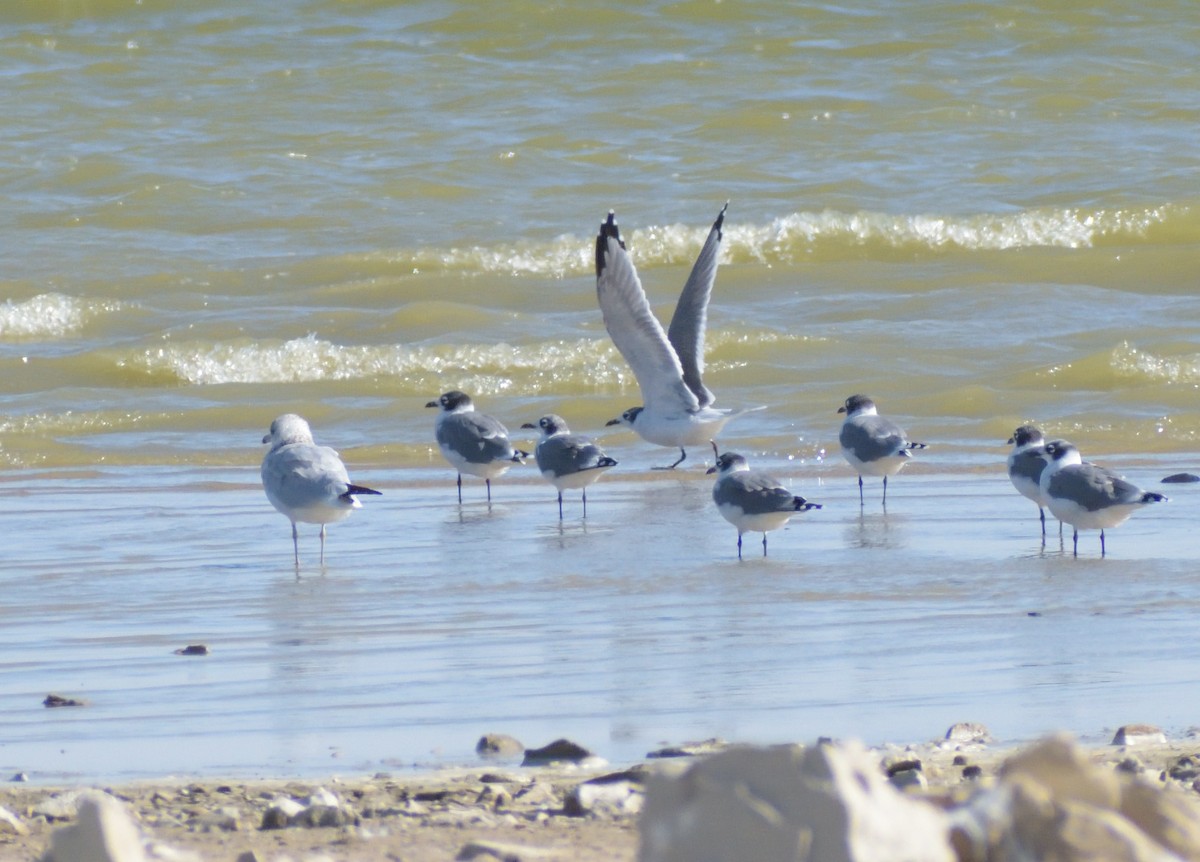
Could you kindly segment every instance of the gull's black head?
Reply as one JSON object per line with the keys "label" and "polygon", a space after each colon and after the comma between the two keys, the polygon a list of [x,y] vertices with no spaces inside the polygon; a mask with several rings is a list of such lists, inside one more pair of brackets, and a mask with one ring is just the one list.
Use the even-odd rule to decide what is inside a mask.
{"label": "gull's black head", "polygon": [[741,468],[748,467],[748,463],[744,457],[737,453],[730,452],[726,452],[717,456],[715,465],[706,471],[707,475],[715,472],[725,474]]}
{"label": "gull's black head", "polygon": [[435,401],[428,402],[425,407],[430,408],[438,407],[447,412],[451,412],[462,407],[472,406],[472,402],[470,397],[461,391],[453,390],[443,394]]}
{"label": "gull's black head", "polygon": [[1035,445],[1043,443],[1045,438],[1042,431],[1035,426],[1031,425],[1022,425],[1016,429],[1007,442],[1016,446]]}
{"label": "gull's black head", "polygon": [[645,407],[639,406],[624,411],[620,417],[607,422],[606,426],[620,425],[623,424],[633,426],[637,418],[643,411]]}
{"label": "gull's black head", "polygon": [[1077,447],[1065,440],[1055,440],[1045,444],[1045,451],[1046,455],[1050,461],[1057,461],[1069,458],[1073,456],[1078,457],[1079,453]]}
{"label": "gull's black head", "polygon": [[844,405],[837,410],[837,413],[853,414],[853,413],[863,409],[874,408],[875,404],[868,396],[857,394],[847,398]]}

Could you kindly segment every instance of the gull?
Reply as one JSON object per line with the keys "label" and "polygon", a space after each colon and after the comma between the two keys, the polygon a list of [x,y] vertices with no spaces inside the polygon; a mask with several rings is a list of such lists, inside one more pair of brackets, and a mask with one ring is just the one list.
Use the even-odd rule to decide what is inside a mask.
{"label": "gull", "polygon": [[1040,486],[1040,479],[1047,462],[1041,457],[1045,447],[1044,433],[1034,425],[1022,425],[1016,429],[1007,442],[1014,447],[1007,457],[1007,469],[1008,475],[1015,489],[1024,496],[1038,505],[1043,537],[1046,531],[1044,507],[1049,504]]}
{"label": "gull", "polygon": [[457,483],[459,503],[462,502],[462,474],[466,473],[485,479],[488,503],[491,503],[490,482],[504,473],[515,463],[523,463],[528,453],[514,449],[508,437],[508,431],[499,421],[487,415],[476,412],[471,397],[459,391],[455,390],[444,393],[437,400],[426,403],[426,408],[441,408],[435,423],[435,435],[441,452],[447,461],[458,471]]}
{"label": "gull", "polygon": [[617,465],[617,461],[605,455],[599,446],[588,437],[571,434],[566,422],[559,415],[549,414],[540,418],[537,424],[525,423],[521,427],[530,429],[541,428],[542,436],[535,449],[536,462],[544,478],[557,488],[560,521],[563,517],[562,494],[563,489],[582,489],[583,513],[586,518],[586,488],[598,480],[605,471]]}
{"label": "gull", "polygon": [[297,414],[284,414],[274,420],[261,443],[271,445],[262,462],[261,475],[265,493],[271,504],[291,521],[296,566],[299,567],[297,522],[320,524],[321,564],[324,565],[325,525],[345,519],[353,509],[362,508],[355,495],[378,495],[382,492],[351,483],[346,469],[337,452],[329,447],[316,445],[308,423]]}
{"label": "gull", "polygon": [[1083,462],[1078,449],[1066,440],[1056,440],[1045,444],[1041,457],[1047,463],[1040,479],[1040,488],[1053,515],[1073,527],[1073,554],[1078,555],[1078,529],[1100,529],[1101,556],[1105,555],[1105,529],[1114,528],[1125,522],[1136,510],[1145,505],[1169,501],[1163,494],[1144,491],[1111,471],[1097,465]]}
{"label": "gull", "polygon": [[863,475],[883,476],[883,502],[886,506],[887,478],[898,473],[910,458],[912,450],[925,448],[926,444],[909,441],[905,432],[899,425],[879,415],[875,403],[865,395],[851,395],[837,412],[846,414],[839,436],[844,457],[859,474],[860,505],[863,504]]}
{"label": "gull", "polygon": [[627,410],[606,425],[629,425],[644,439],[657,445],[680,448],[681,458],[663,469],[673,469],[687,458],[685,446],[711,443],[727,422],[740,415],[763,407],[735,410],[713,409],[714,395],[702,382],[707,309],[717,269],[726,203],[714,223],[682,291],[667,331],[653,314],[635,268],[624,246],[612,211],[600,228],[596,249],[597,293],[606,329],[638,381],[645,404]]}
{"label": "gull", "polygon": [[767,556],[767,532],[783,527],[795,513],[823,508],[820,504],[811,503],[787,490],[776,478],[762,471],[751,470],[746,459],[738,453],[726,452],[717,456],[715,465],[705,472],[719,474],[711,493],[721,515],[738,529],[738,558],[742,560],[742,533],[749,531],[763,532],[763,556]]}

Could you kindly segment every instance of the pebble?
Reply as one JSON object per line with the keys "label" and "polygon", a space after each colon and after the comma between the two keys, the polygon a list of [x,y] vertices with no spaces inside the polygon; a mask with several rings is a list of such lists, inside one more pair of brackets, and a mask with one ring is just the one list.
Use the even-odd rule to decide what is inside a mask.
{"label": "pebble", "polygon": [[43,705],[48,708],[73,707],[85,706],[86,702],[80,699],[70,698],[51,693],[47,695],[43,701]]}
{"label": "pebble", "polygon": [[480,840],[472,840],[463,845],[455,858],[461,862],[470,862],[475,859],[484,862],[544,862],[552,862],[552,860],[564,860],[568,858],[563,852],[551,849],[530,847],[522,845]]}
{"label": "pebble", "polygon": [[1156,726],[1145,724],[1133,724],[1119,727],[1112,741],[1112,745],[1123,746],[1131,746],[1151,744],[1165,744],[1167,740],[1164,732]]}
{"label": "pebble", "polygon": [[677,746],[668,746],[647,753],[647,758],[659,758],[692,757],[710,755],[729,747],[729,743],[719,738],[712,738],[701,741],[687,742]]}
{"label": "pebble", "polygon": [[972,722],[960,722],[953,725],[946,731],[945,739],[952,742],[969,743],[986,743],[991,742],[992,738],[986,726]]}
{"label": "pebble", "polygon": [[1176,484],[1195,483],[1200,482],[1200,476],[1187,472],[1182,472],[1167,476],[1161,480],[1162,483],[1169,484]]}
{"label": "pebble", "polygon": [[522,766],[543,765],[556,762],[581,763],[587,760],[596,758],[594,754],[583,746],[569,740],[561,738],[541,748],[533,749],[525,749]]}
{"label": "pebble", "polygon": [[203,644],[192,644],[173,651],[175,655],[186,656],[206,656],[210,654],[209,648]]}
{"label": "pebble", "polygon": [[481,737],[476,744],[475,750],[481,757],[490,758],[515,758],[525,752],[525,747],[520,741],[513,737],[505,734],[489,733]]}

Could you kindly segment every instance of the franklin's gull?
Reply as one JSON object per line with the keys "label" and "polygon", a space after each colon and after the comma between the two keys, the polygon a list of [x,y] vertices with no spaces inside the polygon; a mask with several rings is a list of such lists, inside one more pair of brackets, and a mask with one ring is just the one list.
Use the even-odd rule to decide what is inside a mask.
{"label": "franklin's gull", "polygon": [[727,422],[743,413],[766,408],[758,407],[740,410],[713,409],[714,395],[702,382],[707,309],[717,270],[726,204],[713,224],[679,299],[670,324],[666,332],[653,313],[635,268],[625,248],[612,212],[601,226],[596,245],[597,294],[606,329],[638,381],[645,404],[627,410],[607,425],[629,424],[642,438],[657,445],[680,448],[681,457],[663,470],[676,467],[686,459],[686,446],[711,443]]}
{"label": "franklin's gull", "polygon": [[847,414],[838,436],[844,457],[859,474],[860,506],[863,502],[863,475],[883,476],[883,501],[886,506],[887,478],[898,473],[910,458],[912,450],[925,448],[926,444],[909,441],[905,432],[899,425],[877,414],[876,404],[865,395],[851,395],[837,412]]}
{"label": "franklin's gull", "polygon": [[763,555],[767,556],[767,532],[783,527],[794,514],[822,507],[790,492],[774,477],[764,472],[751,469],[743,456],[732,452],[726,452],[717,456],[715,466],[707,470],[708,474],[719,473],[712,491],[713,498],[721,515],[737,528],[738,534],[738,558],[742,559],[742,533],[749,531],[763,532]]}
{"label": "franklin's gull", "polygon": [[571,434],[565,420],[553,413],[540,418],[537,424],[525,423],[522,428],[540,428],[542,436],[535,448],[536,463],[544,478],[557,488],[560,521],[563,517],[562,494],[563,489],[582,489],[583,513],[586,518],[586,488],[598,480],[605,471],[617,465],[617,461],[605,455],[601,448],[587,436]]}
{"label": "franklin's gull", "polygon": [[1073,527],[1073,554],[1078,555],[1078,529],[1100,529],[1101,555],[1105,554],[1105,529],[1116,527],[1125,522],[1137,509],[1152,503],[1167,502],[1168,498],[1158,493],[1145,491],[1103,467],[1083,462],[1078,449],[1066,440],[1056,440],[1045,444],[1042,456],[1047,465],[1040,479],[1040,488],[1053,515]]}
{"label": "franklin's gull", "polygon": [[497,420],[487,415],[475,412],[474,404],[468,395],[456,390],[444,393],[437,400],[426,403],[426,408],[441,408],[435,423],[435,435],[441,452],[445,458],[458,472],[457,480],[458,498],[462,503],[462,474],[466,473],[485,479],[488,503],[491,503],[490,482],[504,473],[516,463],[523,463],[528,453],[514,449],[509,439],[507,429]]}

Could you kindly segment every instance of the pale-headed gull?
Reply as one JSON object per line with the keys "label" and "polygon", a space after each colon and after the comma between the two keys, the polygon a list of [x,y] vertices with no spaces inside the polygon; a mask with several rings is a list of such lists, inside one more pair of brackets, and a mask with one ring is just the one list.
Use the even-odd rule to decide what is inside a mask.
{"label": "pale-headed gull", "polygon": [[329,447],[316,445],[308,423],[297,414],[284,414],[274,420],[262,442],[271,446],[262,462],[261,473],[264,490],[270,503],[291,521],[296,566],[299,567],[297,522],[320,524],[321,562],[323,566],[326,525],[346,518],[352,510],[361,507],[356,495],[380,495],[379,491],[351,483],[346,469],[337,452]]}

